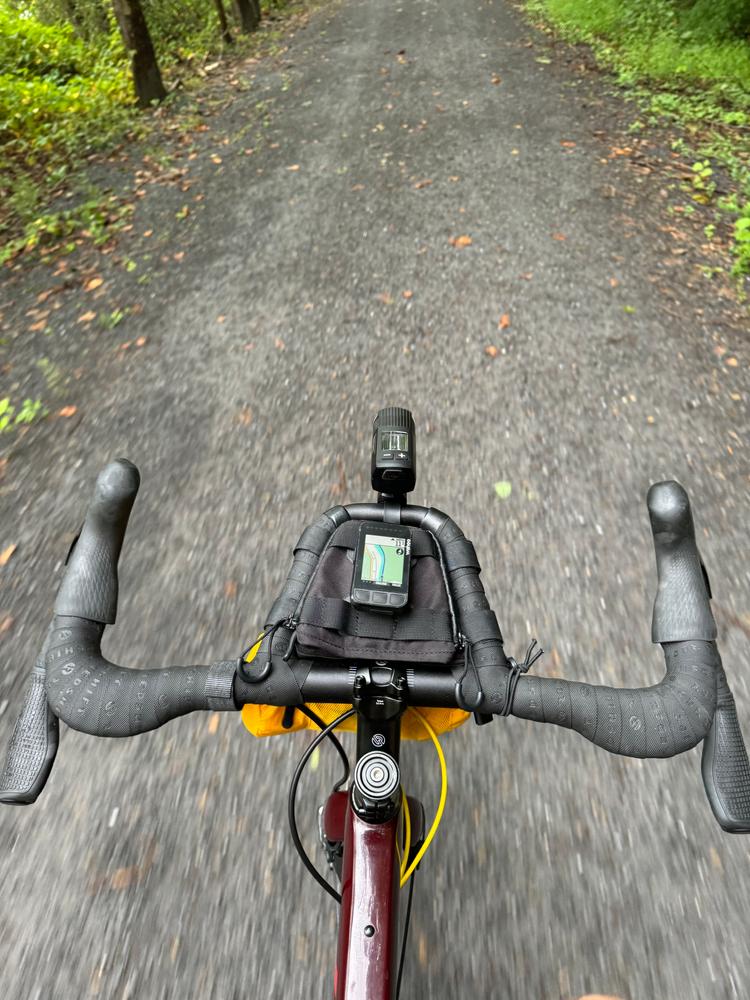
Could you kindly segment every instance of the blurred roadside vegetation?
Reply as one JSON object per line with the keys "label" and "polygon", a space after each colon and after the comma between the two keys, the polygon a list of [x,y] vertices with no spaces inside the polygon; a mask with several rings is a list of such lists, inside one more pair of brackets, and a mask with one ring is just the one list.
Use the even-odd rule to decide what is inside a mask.
{"label": "blurred roadside vegetation", "polygon": [[[131,72],[131,58],[124,45],[112,0],[0,0],[0,264],[26,245],[32,246],[61,223],[58,215],[48,213],[50,202],[93,152],[110,149],[125,136],[148,127],[148,118],[138,110]],[[223,52],[247,49],[252,43],[241,33],[243,26],[236,0],[140,0],[158,63],[169,92],[199,76],[202,66]],[[293,0],[263,0],[263,17],[276,17],[301,6]]]}
{"label": "blurred roadside vegetation", "polygon": [[[534,18],[551,25],[565,40],[590,44],[599,63],[612,71],[639,101],[645,122],[634,122],[633,130],[667,119],[684,125],[687,139],[680,143],[681,152],[694,158],[696,201],[714,206],[718,214],[730,218],[733,232],[734,275],[750,275],[750,0],[525,0],[525,7]],[[716,186],[711,179],[715,168],[722,167],[731,178],[732,190],[724,197],[714,197]]]}

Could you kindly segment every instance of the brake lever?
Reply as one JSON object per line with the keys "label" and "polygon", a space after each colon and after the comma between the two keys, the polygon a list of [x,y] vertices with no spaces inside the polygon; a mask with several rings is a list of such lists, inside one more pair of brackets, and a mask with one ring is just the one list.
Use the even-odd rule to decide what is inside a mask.
{"label": "brake lever", "polygon": [[715,817],[723,830],[733,833],[750,833],[750,765],[732,696],[716,644],[717,631],[710,605],[712,594],[708,573],[697,546],[689,497],[683,487],[674,480],[651,485],[648,495],[648,504],[654,539],[659,584],[654,609],[652,632],[653,641],[661,644],[684,643],[693,640],[709,641],[714,645],[717,694],[716,707],[711,726],[704,740],[701,769],[706,795]]}

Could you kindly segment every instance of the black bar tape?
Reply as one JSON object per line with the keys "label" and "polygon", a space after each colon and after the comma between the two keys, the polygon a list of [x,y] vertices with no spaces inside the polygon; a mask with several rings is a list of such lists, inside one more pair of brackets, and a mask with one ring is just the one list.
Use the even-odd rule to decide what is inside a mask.
{"label": "black bar tape", "polygon": [[329,525],[321,525],[316,523],[307,527],[303,532],[294,548],[294,553],[304,550],[314,554],[316,558],[319,557],[329,540],[331,533]]}
{"label": "black bar tape", "polygon": [[682,643],[664,643],[667,674],[658,685],[641,689],[621,689],[533,676],[520,676],[511,713],[517,717],[559,725],[576,731],[595,744],[610,752],[635,757],[670,757],[693,747],[705,737],[710,728],[716,702],[716,668],[719,661],[714,642],[695,641]]}
{"label": "black bar tape", "polygon": [[170,667],[162,669],[134,670],[112,664],[102,656],[100,646],[104,628],[102,624],[74,617],[58,616],[54,619],[46,659],[46,693],[52,712],[73,729],[93,735],[113,737],[131,736],[157,728],[169,720],[196,710],[237,710],[231,688],[237,661],[227,661],[209,666]]}
{"label": "black bar tape", "polygon": [[73,616],[110,624],[115,622],[118,596],[117,564],[130,513],[139,487],[140,479],[137,467],[125,459],[117,459],[106,466],[97,479],[93,497],[89,505],[83,527],[71,555],[56,599],[55,610],[57,615]]}
{"label": "black bar tape", "polygon": [[446,566],[449,572],[463,568],[472,568],[478,572],[481,568],[473,544],[467,538],[461,537],[453,540],[442,546]]}
{"label": "black bar tape", "polygon": [[720,658],[718,658],[717,686],[717,706],[711,728],[704,742],[702,758],[702,778],[711,809],[720,825],[727,833],[750,833],[750,766],[734,702]]}
{"label": "black bar tape", "polygon": [[495,613],[490,609],[480,609],[464,613],[462,624],[467,635],[471,635],[473,643],[478,643],[488,639],[496,640],[501,634]]}

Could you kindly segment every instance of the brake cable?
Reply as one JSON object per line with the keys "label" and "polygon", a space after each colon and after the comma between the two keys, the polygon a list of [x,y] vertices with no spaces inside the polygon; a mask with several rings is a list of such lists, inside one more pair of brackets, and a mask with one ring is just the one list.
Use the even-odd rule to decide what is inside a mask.
{"label": "brake cable", "polygon": [[[317,735],[304,752],[297,765],[289,788],[288,805],[288,819],[293,843],[303,863],[310,873],[320,886],[340,904],[341,896],[326,880],[317,869],[307,854],[299,836],[296,820],[295,807],[297,790],[302,773],[314,751],[326,737],[332,734],[333,730],[346,720],[355,714],[356,709],[352,708],[337,717]],[[322,719],[317,721],[322,724]]]}
{"label": "brake cable", "polygon": [[427,732],[435,747],[441,770],[441,789],[439,802],[433,822],[425,839],[411,863],[401,876],[400,885],[402,888],[413,874],[429,847],[441,822],[447,795],[447,768],[444,755],[437,736],[432,726],[422,714],[416,709],[411,706],[408,710],[415,714]]}

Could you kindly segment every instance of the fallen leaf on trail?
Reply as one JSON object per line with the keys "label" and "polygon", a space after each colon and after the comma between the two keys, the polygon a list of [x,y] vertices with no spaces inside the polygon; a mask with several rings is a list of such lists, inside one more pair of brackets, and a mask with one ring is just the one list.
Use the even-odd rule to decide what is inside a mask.
{"label": "fallen leaf on trail", "polygon": [[461,248],[466,247],[472,244],[472,238],[467,235],[462,235],[457,237],[452,237],[449,242],[455,247]]}
{"label": "fallen leaf on trail", "polygon": [[647,415],[647,421],[650,425],[655,423],[655,417],[651,415]]}
{"label": "fallen leaf on trail", "polygon": [[498,348],[494,345],[489,345],[484,348],[486,354],[492,358],[495,358],[498,354]]}
{"label": "fallen leaf on trail", "polygon": [[282,338],[277,337],[274,342],[274,346],[279,350],[282,351],[286,349],[285,343]]}
{"label": "fallen leaf on trail", "polygon": [[212,162],[218,165],[222,163],[222,158],[217,154],[213,154],[211,157]]}
{"label": "fallen leaf on trail", "polygon": [[407,300],[412,298],[413,296],[413,291],[409,290],[404,290],[402,293],[403,298]]}
{"label": "fallen leaf on trail", "polygon": [[457,182],[460,180],[460,176],[455,175],[457,176],[449,176],[449,180],[452,182]]}
{"label": "fallen leaf on trail", "polygon": [[246,405],[241,408],[236,417],[238,423],[244,426],[248,426],[252,423],[253,417],[252,409]]}
{"label": "fallen leaf on trail", "polygon": [[153,231],[154,230],[151,229],[144,231],[143,236],[147,238],[153,235]]}
{"label": "fallen leaf on trail", "polygon": [[393,304],[393,299],[391,295],[386,292],[378,293],[375,297],[380,301],[387,305]]}
{"label": "fallen leaf on trail", "polygon": [[78,323],[88,323],[92,321],[96,318],[96,312],[91,311],[87,311],[78,318]]}
{"label": "fallen leaf on trail", "polygon": [[559,241],[564,241],[566,240],[566,236],[562,233],[552,233],[552,238]]}
{"label": "fallen leaf on trail", "polygon": [[143,347],[147,341],[147,336],[139,336],[135,341],[135,347],[139,348]]}
{"label": "fallen leaf on trail", "polygon": [[365,189],[365,185],[363,184],[357,184],[352,186],[350,190],[353,191],[360,191]]}
{"label": "fallen leaf on trail", "polygon": [[9,631],[13,624],[14,619],[11,615],[7,614],[0,618],[0,635],[1,635]]}
{"label": "fallen leaf on trail", "polygon": [[251,148],[247,148],[245,149],[244,150],[244,155],[248,156],[253,154],[255,149]]}
{"label": "fallen leaf on trail", "polygon": [[45,302],[48,297],[58,290],[53,288],[43,291],[37,295],[37,302],[41,303]]}
{"label": "fallen leaf on trail", "polygon": [[494,484],[494,490],[499,499],[506,499],[511,496],[512,488],[512,484],[507,481],[499,481]]}
{"label": "fallen leaf on trail", "polygon": [[560,142],[561,146],[568,148],[572,148],[576,147],[576,142],[571,140],[563,140]]}
{"label": "fallen leaf on trail", "polygon": [[5,566],[13,555],[16,550],[17,545],[12,543],[0,552],[0,566]]}
{"label": "fallen leaf on trail", "polygon": [[301,168],[299,164],[294,164],[286,167],[287,170],[292,171],[297,171]]}
{"label": "fallen leaf on trail", "polygon": [[224,587],[224,596],[228,599],[234,599],[237,594],[237,585],[236,581],[232,580],[226,580]]}
{"label": "fallen leaf on trail", "polygon": [[623,311],[628,314],[632,314],[636,312],[635,307],[629,305],[625,305],[624,307],[623,305]]}
{"label": "fallen leaf on trail", "polygon": [[45,329],[47,325],[46,321],[44,319],[32,324],[28,328],[30,332],[39,332]]}
{"label": "fallen leaf on trail", "polygon": [[185,205],[176,213],[175,212],[175,216],[179,221],[183,220],[190,214],[190,210],[189,206]]}
{"label": "fallen leaf on trail", "polygon": [[85,291],[89,292],[94,290],[99,287],[103,284],[103,278],[96,276],[87,281],[84,287]]}
{"label": "fallen leaf on trail", "polygon": [[182,261],[185,255],[185,251],[181,251],[179,252],[175,252],[173,255],[173,259],[178,262]]}
{"label": "fallen leaf on trail", "polygon": [[58,410],[58,416],[66,418],[72,417],[77,411],[77,407],[74,405],[68,405]]}
{"label": "fallen leaf on trail", "polygon": [[737,367],[739,363],[736,357],[729,357],[725,359],[725,364],[730,367]]}
{"label": "fallen leaf on trail", "polygon": [[514,148],[514,149],[511,150],[511,155],[520,155],[520,151],[519,150]]}
{"label": "fallen leaf on trail", "polygon": [[619,148],[621,147],[611,147],[611,156],[621,156],[628,155],[633,152],[630,147]]}
{"label": "fallen leaf on trail", "polygon": [[612,288],[614,288],[618,287],[619,283],[618,279],[614,278],[610,278],[609,283]]}
{"label": "fallen leaf on trail", "polygon": [[492,84],[498,85],[502,82],[501,78],[497,73],[493,73],[491,80]]}
{"label": "fallen leaf on trail", "polygon": [[715,847],[711,846],[709,852],[711,863],[714,868],[719,871],[723,871],[723,865],[719,854]]}
{"label": "fallen leaf on trail", "polygon": [[226,319],[226,315],[219,315],[217,318],[216,322],[220,324],[224,323]]}
{"label": "fallen leaf on trail", "polygon": [[210,715],[208,726],[208,731],[210,735],[215,735],[218,730],[219,723],[220,719],[220,713],[215,712]]}
{"label": "fallen leaf on trail", "polygon": [[510,325],[510,318],[508,314],[502,314],[498,323],[498,329],[507,329]]}
{"label": "fallen leaf on trail", "polygon": [[421,189],[430,185],[434,182],[430,179],[424,179],[415,183],[414,186],[415,189]]}
{"label": "fallen leaf on trail", "polygon": [[546,57],[537,57],[535,61],[541,64],[550,64],[552,60]]}

